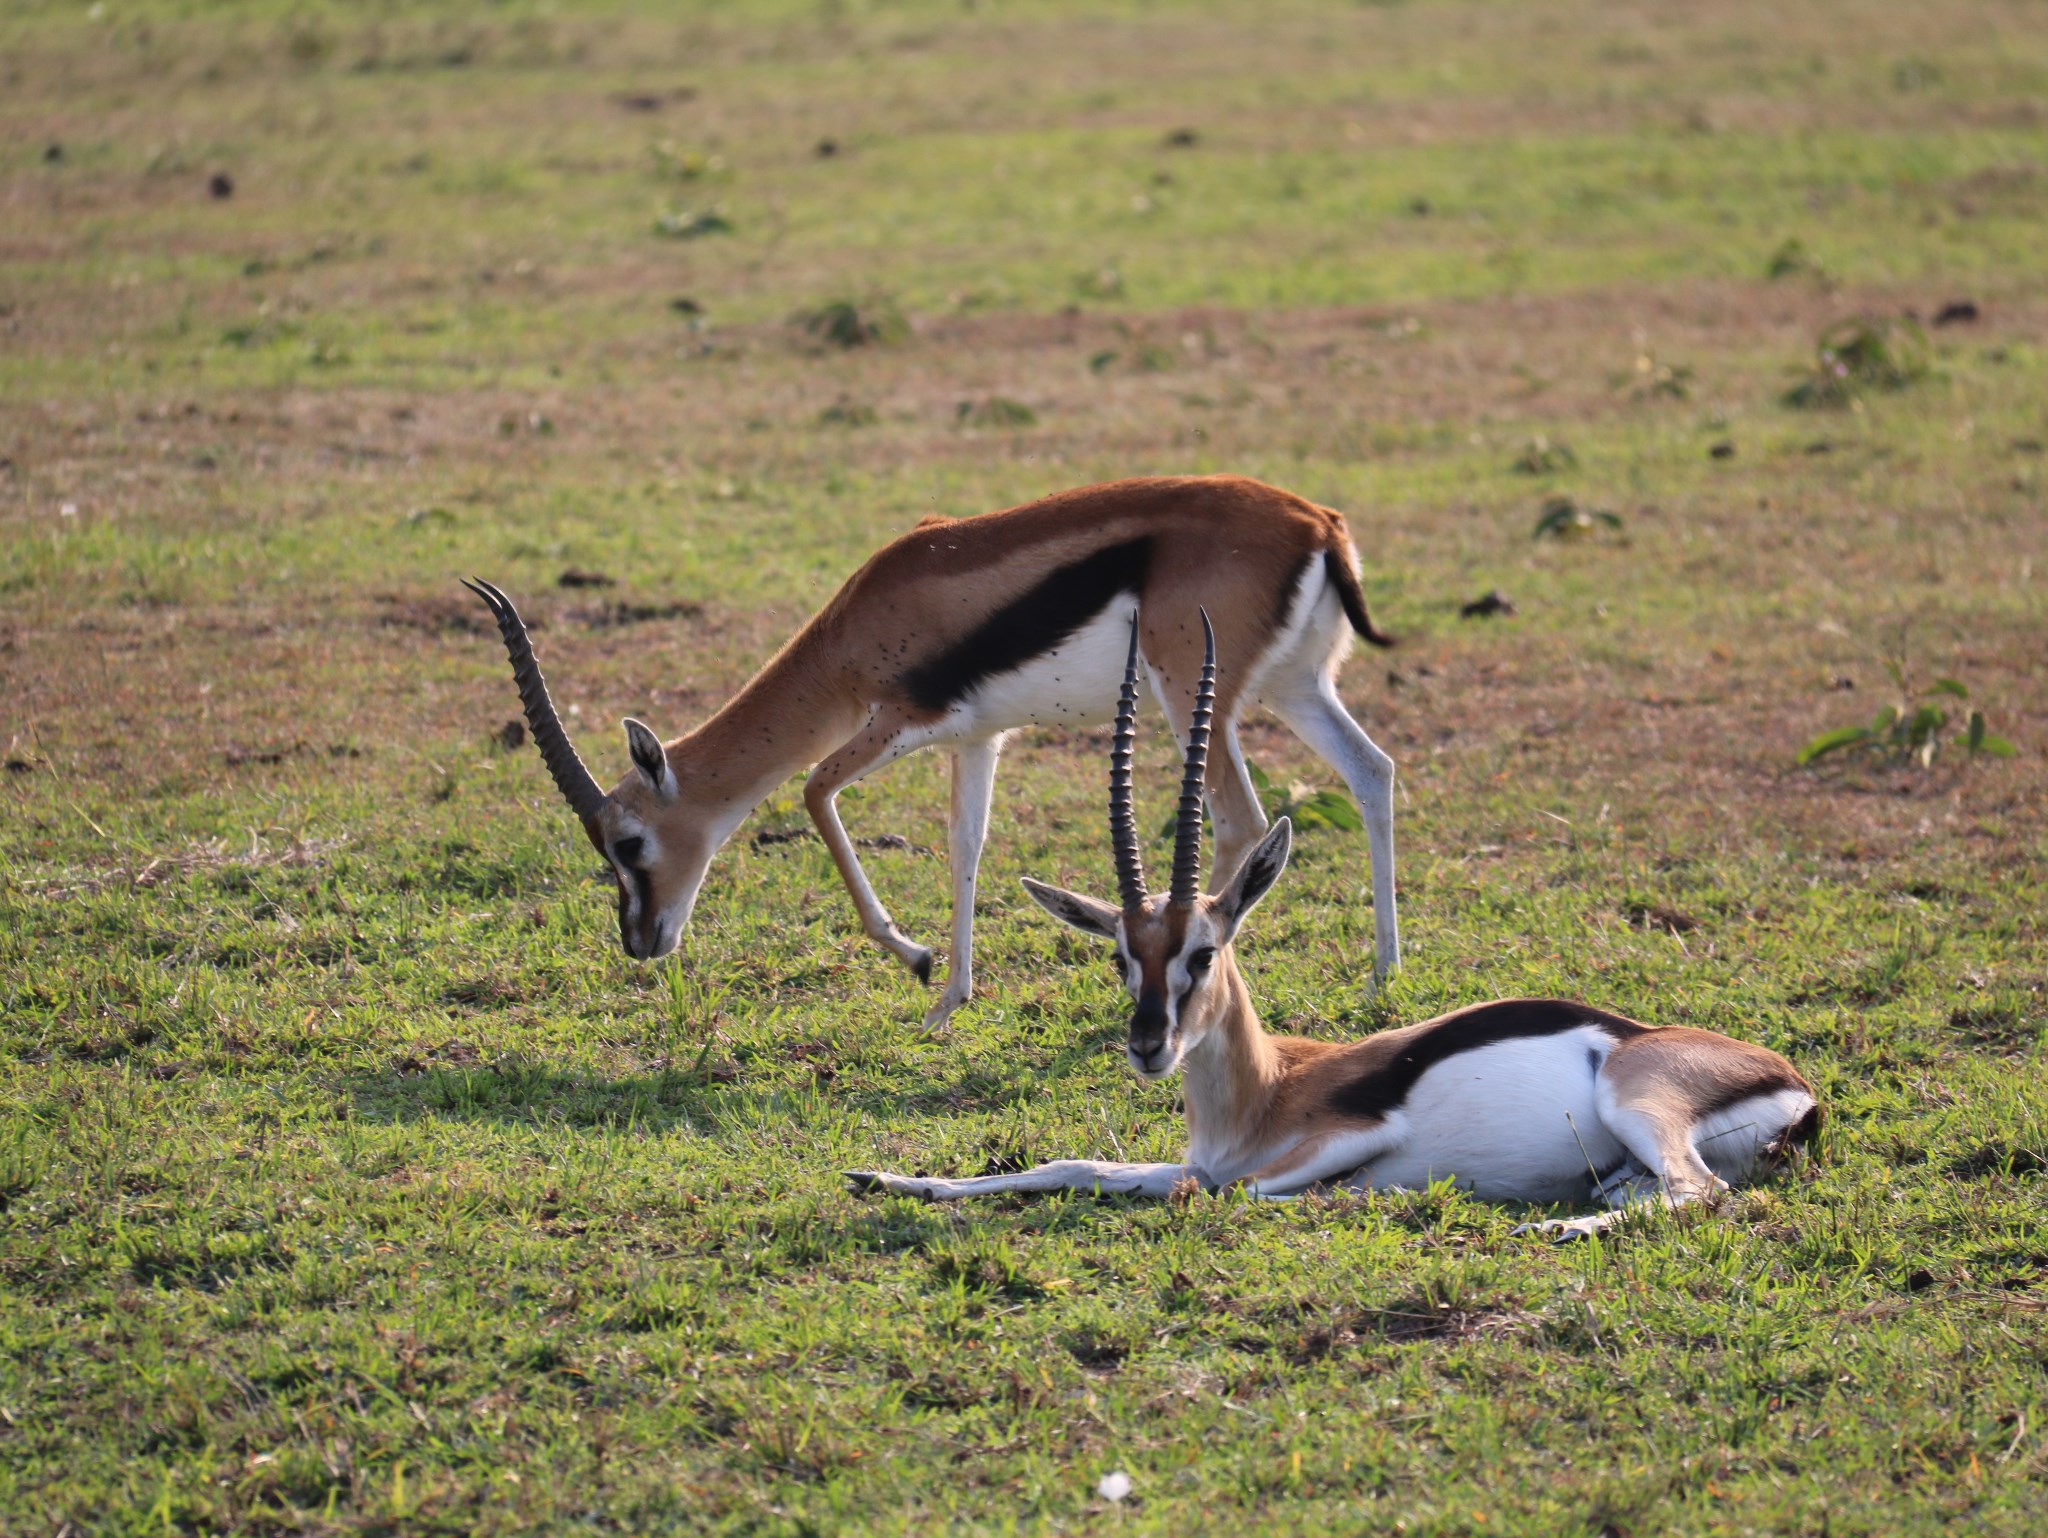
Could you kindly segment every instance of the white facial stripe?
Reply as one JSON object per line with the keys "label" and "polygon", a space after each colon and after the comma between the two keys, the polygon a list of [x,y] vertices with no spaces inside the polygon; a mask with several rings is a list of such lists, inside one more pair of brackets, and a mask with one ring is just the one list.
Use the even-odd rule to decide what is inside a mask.
{"label": "white facial stripe", "polygon": [[[624,899],[623,913],[628,924],[636,924],[640,917],[642,883],[647,879],[645,874],[660,858],[659,846],[650,831],[637,826],[628,826],[620,829],[607,848],[607,858],[617,874]],[[636,840],[639,846],[635,854],[635,864],[630,865],[614,856],[612,852],[622,845]]]}
{"label": "white facial stripe", "polygon": [[[1192,962],[1194,957],[1205,950],[1214,953],[1218,948],[1218,942],[1207,923],[1199,922],[1191,925],[1180,953],[1169,963],[1167,974],[1173,1009],[1177,1010],[1179,1000],[1186,991],[1208,975],[1208,971],[1197,971]],[[1208,970],[1213,971],[1213,959]]]}

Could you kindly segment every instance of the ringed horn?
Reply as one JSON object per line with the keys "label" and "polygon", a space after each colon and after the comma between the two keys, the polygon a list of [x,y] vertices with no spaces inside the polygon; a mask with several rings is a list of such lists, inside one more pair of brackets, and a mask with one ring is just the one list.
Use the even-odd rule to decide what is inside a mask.
{"label": "ringed horn", "polygon": [[1138,616],[1132,613],[1129,653],[1116,716],[1111,757],[1109,823],[1120,895],[1125,911],[1135,913],[1144,909],[1147,893],[1134,816],[1133,793],[1134,718],[1137,694],[1136,677],[1139,653]]}
{"label": "ringed horn", "polygon": [[553,781],[578,817],[588,824],[609,799],[579,758],[561,723],[536,660],[525,625],[510,600],[490,582],[462,578],[464,585],[486,602],[501,631],[528,725]]}
{"label": "ringed horn", "polygon": [[[1185,753],[1182,790],[1178,809],[1169,902],[1178,908],[1192,905],[1199,891],[1203,791],[1215,696],[1216,663],[1214,630],[1204,607],[1201,611],[1205,641],[1205,655]],[[1138,620],[1134,613],[1125,677],[1119,700],[1111,758],[1109,821],[1121,899],[1127,911],[1143,908],[1148,896],[1139,850],[1132,800],[1132,769],[1138,652]]]}

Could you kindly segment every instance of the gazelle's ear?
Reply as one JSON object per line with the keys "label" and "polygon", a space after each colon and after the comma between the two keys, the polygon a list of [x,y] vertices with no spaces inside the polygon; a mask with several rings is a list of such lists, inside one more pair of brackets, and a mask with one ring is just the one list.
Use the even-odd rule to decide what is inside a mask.
{"label": "gazelle's ear", "polygon": [[1230,881],[1216,897],[1215,911],[1232,938],[1242,920],[1273,886],[1286,867],[1291,847],[1291,820],[1282,816],[1246,857]]}
{"label": "gazelle's ear", "polygon": [[1045,884],[1027,877],[1021,881],[1027,893],[1054,917],[1080,931],[1105,939],[1115,940],[1120,910],[1108,903]]}
{"label": "gazelle's ear", "polygon": [[660,740],[648,726],[635,718],[626,718],[623,723],[632,761],[650,787],[665,798],[674,794],[677,787],[676,779],[668,764],[665,750]]}

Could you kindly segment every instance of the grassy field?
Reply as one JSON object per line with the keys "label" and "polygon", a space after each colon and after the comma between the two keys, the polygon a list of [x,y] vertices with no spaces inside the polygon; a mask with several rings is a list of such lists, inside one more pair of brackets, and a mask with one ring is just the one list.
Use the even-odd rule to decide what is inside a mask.
{"label": "grassy field", "polygon": [[[2037,1533],[2048,1495],[2048,668],[2047,34],[2030,4],[1081,3],[425,4],[19,0],[0,19],[0,1531],[23,1534],[1111,1531],[1466,1534]],[[995,1161],[1178,1155],[1176,1096],[1129,1075],[1109,966],[1022,898],[1019,874],[1106,890],[1103,733],[1025,739],[1005,759],[980,921],[982,997],[930,1039],[917,984],[865,942],[817,840],[754,842],[804,820],[793,783],[720,858],[679,958],[649,969],[620,956],[607,885],[532,754],[494,741],[515,705],[496,637],[455,576],[482,572],[515,594],[601,780],[622,770],[621,714],[675,733],[717,705],[874,546],[930,511],[966,514],[1112,475],[1214,470],[1256,474],[1348,512],[1375,615],[1404,645],[1354,660],[1345,694],[1397,763],[1406,971],[1374,994],[1362,836],[1315,831],[1242,947],[1269,1025],[1336,1037],[1524,991],[1730,1031],[1792,1056],[1831,1115],[1816,1158],[1723,1204],[1564,1251],[1507,1237],[1528,1215],[1441,1191],[1276,1205],[1021,1199],[953,1209],[849,1197],[844,1167],[976,1173]],[[942,939],[944,764],[917,758],[844,798],[881,892],[913,936]],[[1799,746],[1892,700],[1891,664],[1919,691],[1955,677],[2017,756],[1795,769]],[[1822,329],[1856,316],[1887,323],[1898,374],[1801,407]],[[817,339],[797,318],[841,301],[901,334],[852,349]],[[1277,785],[1329,772],[1270,723],[1246,740]],[[1140,758],[1148,820],[1171,803],[1174,747],[1156,734]],[[1590,514],[1583,538],[1531,538],[1550,498]],[[1459,606],[1498,587],[1516,612],[1466,620]]]}

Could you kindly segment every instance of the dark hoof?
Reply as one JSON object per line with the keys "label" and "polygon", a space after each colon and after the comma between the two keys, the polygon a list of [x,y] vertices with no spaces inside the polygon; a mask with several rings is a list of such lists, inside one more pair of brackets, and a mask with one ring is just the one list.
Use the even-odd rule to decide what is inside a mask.
{"label": "dark hoof", "polygon": [[852,1194],[863,1195],[871,1193],[881,1186],[881,1176],[871,1172],[849,1171],[843,1173]]}
{"label": "dark hoof", "polygon": [[911,969],[922,986],[930,986],[933,963],[933,954],[929,950],[920,952],[917,958],[910,963]]}

